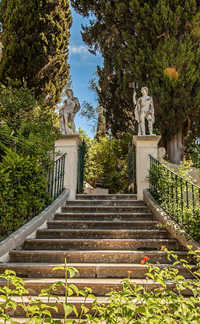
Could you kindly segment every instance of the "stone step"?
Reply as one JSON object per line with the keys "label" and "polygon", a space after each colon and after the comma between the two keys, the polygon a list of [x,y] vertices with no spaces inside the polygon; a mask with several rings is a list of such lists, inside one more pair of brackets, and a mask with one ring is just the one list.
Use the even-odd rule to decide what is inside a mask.
{"label": "stone step", "polygon": [[62,212],[73,213],[93,213],[91,214],[100,213],[123,213],[130,212],[128,213],[141,212],[145,212],[149,213],[149,209],[144,205],[141,205],[137,206],[66,206],[61,208]]}
{"label": "stone step", "polygon": [[[13,319],[6,321],[6,324],[25,323],[27,324],[27,318],[17,317],[11,318]],[[64,319],[56,317],[53,318],[54,322],[51,323],[59,323],[66,324],[66,321]],[[68,318],[68,323],[77,323],[82,324],[79,319],[73,318]],[[31,324],[38,324],[38,320],[36,319],[32,319]],[[91,324],[91,321],[88,321],[84,320],[84,324]],[[106,324],[106,321],[101,321],[101,324]],[[0,324],[5,324],[3,323],[5,322],[0,320]]]}
{"label": "stone step", "polygon": [[103,207],[110,206],[134,206],[132,207],[139,206],[145,206],[145,205],[144,201],[140,200],[75,200],[73,201],[68,201],[65,203],[65,207],[84,207],[89,206],[87,207],[94,206],[98,207],[105,206]]}
{"label": "stone step", "polygon": [[127,200],[132,199],[130,200],[135,200],[137,199],[137,195],[135,194],[114,194],[102,195],[84,194],[78,194],[77,196],[76,194],[76,199],[81,200]]}
{"label": "stone step", "polygon": [[[143,201],[136,201],[136,195],[121,195],[77,195],[77,201],[67,201],[61,212],[57,213],[53,220],[47,222],[48,228],[38,230],[35,239],[27,239],[21,248],[10,251],[10,263],[0,263],[0,273],[7,269],[15,270],[17,275],[24,278],[25,286],[32,297],[37,296],[40,290],[59,281],[64,282],[66,266],[73,266],[79,271],[74,279],[69,279],[69,282],[75,284],[80,289],[86,287],[91,288],[100,301],[107,303],[106,294],[113,290],[120,290],[122,286],[122,279],[129,277],[133,279],[134,283],[142,285],[147,289],[159,288],[159,284],[145,279],[148,268],[143,259],[145,255],[149,258],[148,263],[157,264],[162,268],[170,267],[173,261],[168,259],[167,253],[162,250],[165,245],[169,250],[174,250],[177,257],[192,261],[176,239],[171,238],[166,229],[159,227],[157,221]],[[53,316],[62,318],[64,314],[62,305],[57,305],[57,298],[51,298],[50,304],[58,306],[58,313],[52,311]],[[78,297],[70,297],[68,302],[76,305],[79,311],[84,298]],[[181,266],[177,265],[180,274],[191,280],[192,274]],[[62,303],[64,300],[64,289],[61,287],[54,293]],[[23,309],[18,306],[16,311],[11,316],[24,317]],[[88,300],[86,306],[91,307],[93,300]],[[25,303],[29,301],[30,295],[24,298]],[[47,297],[41,297],[42,301],[47,303]],[[64,267],[53,271],[53,267]],[[6,283],[0,282],[0,286]],[[192,265],[194,271],[196,266]]]}
{"label": "stone step", "polygon": [[[136,279],[144,279],[147,271],[147,265],[143,264],[123,263],[103,263],[69,263],[65,265],[68,266],[74,267],[79,271],[76,275],[77,278],[102,278],[100,279],[106,278],[123,279],[129,277]],[[10,269],[16,272],[17,276],[25,278],[55,278],[57,279],[65,277],[65,273],[63,269],[52,270],[56,267],[65,267],[64,263],[27,263],[25,261],[22,263],[0,263],[0,273],[3,273],[6,269]],[[192,277],[191,273],[181,266],[175,266],[179,269],[179,273],[183,275],[187,278],[191,278]],[[162,268],[170,267],[170,264],[160,264],[159,267]],[[193,264],[193,271],[195,271],[195,267]],[[45,281],[45,279],[42,280]]]}
{"label": "stone step", "polygon": [[[63,263],[66,259],[66,262],[73,263],[103,263],[140,263],[144,256],[148,255],[150,263],[172,263],[168,260],[166,252],[161,251],[140,251],[118,250],[75,250],[77,251],[70,250],[66,251],[54,250],[41,250],[37,251],[27,250],[11,250],[10,253],[10,262],[46,262]],[[175,251],[176,254],[182,258],[188,258],[186,252],[182,251]]]}
{"label": "stone step", "polygon": [[61,239],[29,239],[25,241],[24,245],[24,249],[29,250],[67,250],[106,250],[104,251],[111,250],[129,250],[156,251],[160,251],[162,246],[166,246],[170,251],[173,248],[180,251],[180,246],[177,240],[173,239],[65,239],[59,238]]}
{"label": "stone step", "polygon": [[149,220],[128,221],[118,220],[120,221],[114,220],[109,221],[107,220],[103,221],[81,220],[53,220],[55,221],[51,221],[47,222],[47,225],[48,229],[111,229],[109,230],[118,229],[140,229],[144,228],[145,229],[156,229],[157,221]]}
{"label": "stone step", "polygon": [[[65,302],[65,297],[63,296],[59,296],[51,297],[50,300],[45,296],[46,297],[40,296],[42,297],[31,296],[31,299],[28,295],[23,297],[23,306],[30,304],[30,300],[33,304],[34,300],[35,300],[37,304],[37,300],[40,299],[41,303],[49,306],[48,309],[52,315],[53,317],[64,318],[64,312],[63,305]],[[93,299],[89,298],[88,297],[85,301],[85,297],[68,297],[68,303],[75,306],[79,314],[81,313],[81,305],[84,305],[83,304],[90,309],[91,308],[93,303]],[[8,312],[11,316],[16,317],[25,317],[25,313],[24,309],[19,305],[22,304],[22,300],[21,297],[15,296],[13,296],[12,299],[16,304],[17,302],[17,307],[15,310],[11,308]],[[108,302],[108,298],[104,297],[98,297],[97,299],[100,303],[107,304]],[[74,314],[71,314],[70,317],[74,318]],[[0,302],[5,300],[1,299],[0,297]],[[56,307],[57,310],[53,309]]]}
{"label": "stone step", "polygon": [[[86,287],[92,290],[92,293],[96,296],[104,296],[109,293],[113,291],[121,291],[122,289],[123,279],[100,278],[75,278],[69,279],[67,281],[68,284],[74,284],[79,290],[83,290]],[[59,283],[56,288],[51,290],[51,295],[61,296],[65,296],[65,279],[49,278],[44,280],[43,278],[38,279],[36,278],[28,278],[30,279],[23,278],[25,284],[25,288],[28,290],[28,295],[34,296],[38,296],[42,289],[46,289],[51,287],[52,285],[56,286],[56,283]],[[161,284],[152,280],[148,279],[131,279],[131,283],[142,286],[147,290],[158,289],[161,285]],[[176,286],[171,282],[166,282],[167,288],[173,288]],[[5,286],[5,281],[1,280],[0,283],[0,287]],[[185,295],[191,295],[191,292],[185,290]],[[76,294],[73,295],[76,296]]]}
{"label": "stone step", "polygon": [[[131,238],[138,239],[142,238],[144,239],[149,238],[156,239],[160,239],[169,238],[169,233],[164,229],[134,229],[126,230],[117,229],[112,230],[108,229],[56,229],[42,229],[37,231],[36,238],[50,238],[54,239],[58,238],[69,239],[83,239],[81,238],[88,239],[99,239],[97,238],[104,239],[126,239],[124,238],[131,239]],[[106,244],[106,241],[103,242]]]}
{"label": "stone step", "polygon": [[141,220],[139,221],[146,220],[153,220],[154,218],[152,213],[148,211],[146,212],[142,212],[116,213],[102,213],[104,212],[98,213],[91,213],[86,212],[82,213],[83,212],[69,213],[68,212],[62,213],[56,213],[54,217],[54,220],[70,220],[74,221],[78,220],[103,221],[107,220],[110,221],[124,221]]}

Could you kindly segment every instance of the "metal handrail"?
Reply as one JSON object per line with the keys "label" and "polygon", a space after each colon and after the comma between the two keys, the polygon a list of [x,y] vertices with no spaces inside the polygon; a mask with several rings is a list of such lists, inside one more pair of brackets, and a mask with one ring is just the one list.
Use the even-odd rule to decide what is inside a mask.
{"label": "metal handrail", "polygon": [[200,187],[188,181],[171,170],[165,165],[160,162],[150,155],[150,170],[149,174],[150,186],[150,191],[156,201],[160,204],[163,209],[167,212],[180,224],[189,226],[189,222],[194,222],[197,216],[200,217]]}
{"label": "metal handrail", "polygon": [[128,177],[130,189],[132,186],[132,193],[136,194],[137,192],[136,172],[136,149],[134,145],[133,147],[131,143],[129,143],[128,148]]}
{"label": "metal handrail", "polygon": [[85,173],[84,175],[85,167],[85,162],[86,144],[84,140],[83,140],[79,147],[78,152],[78,157],[77,174],[77,194],[79,194],[83,193],[84,189],[84,179]]}
{"label": "metal handrail", "polygon": [[54,162],[53,167],[50,168],[48,174],[48,188],[47,190],[53,200],[54,201],[64,190],[64,183],[65,169],[65,165],[66,153]]}
{"label": "metal handrail", "polygon": [[150,165],[151,163],[152,162],[158,164],[156,165],[161,165],[167,170],[176,176],[182,179],[182,180],[187,182],[197,188],[200,189],[200,187],[194,184],[193,183],[186,180],[182,177],[179,175],[177,175],[177,173],[173,171],[164,164],[159,161],[150,155],[149,154],[150,160]]}

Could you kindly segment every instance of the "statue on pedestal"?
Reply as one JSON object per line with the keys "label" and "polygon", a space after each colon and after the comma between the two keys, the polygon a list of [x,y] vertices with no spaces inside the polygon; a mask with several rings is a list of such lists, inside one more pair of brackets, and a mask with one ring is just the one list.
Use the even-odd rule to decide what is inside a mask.
{"label": "statue on pedestal", "polygon": [[73,92],[71,89],[67,89],[66,92],[67,98],[64,102],[63,106],[59,109],[60,123],[60,130],[62,134],[63,135],[74,134],[75,132],[75,126],[74,119],[76,114],[80,109],[80,104],[77,97],[73,97]]}
{"label": "statue on pedestal", "polygon": [[146,87],[142,87],[141,90],[142,95],[140,98],[136,99],[136,92],[135,85],[134,83],[130,86],[134,89],[133,96],[133,101],[135,108],[135,118],[138,123],[138,136],[144,136],[146,135],[145,126],[145,118],[148,122],[148,127],[150,135],[154,135],[153,132],[153,125],[155,121],[154,112],[154,108],[153,99],[152,97],[148,95],[148,88]]}

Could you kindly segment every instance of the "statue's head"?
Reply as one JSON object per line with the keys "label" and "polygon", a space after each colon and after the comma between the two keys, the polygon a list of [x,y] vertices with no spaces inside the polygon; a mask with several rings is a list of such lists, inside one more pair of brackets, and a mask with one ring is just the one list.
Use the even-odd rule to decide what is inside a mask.
{"label": "statue's head", "polygon": [[148,88],[146,87],[142,87],[141,89],[141,93],[144,95],[148,95]]}
{"label": "statue's head", "polygon": [[73,98],[73,91],[70,89],[66,89],[66,91],[65,92],[68,98]]}

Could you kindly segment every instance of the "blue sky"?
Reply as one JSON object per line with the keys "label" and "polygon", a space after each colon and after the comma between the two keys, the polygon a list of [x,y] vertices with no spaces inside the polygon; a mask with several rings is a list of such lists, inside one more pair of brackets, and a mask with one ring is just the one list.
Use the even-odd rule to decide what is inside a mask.
{"label": "blue sky", "polygon": [[[74,94],[79,100],[81,105],[85,101],[91,104],[95,107],[97,106],[97,99],[94,92],[89,89],[89,81],[93,78],[95,78],[96,66],[102,64],[102,59],[100,55],[95,56],[89,53],[86,44],[82,41],[81,32],[81,24],[86,25],[88,20],[79,15],[72,9],[73,23],[71,30],[71,34],[69,52],[69,58],[70,70],[72,81],[72,87]],[[79,127],[85,130],[90,136],[95,136],[94,132],[91,122],[87,121],[87,119],[77,114],[75,121],[77,130]]]}

